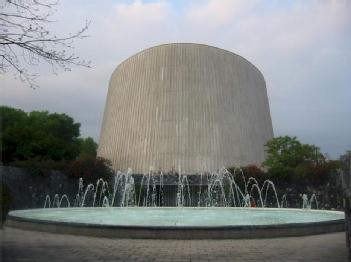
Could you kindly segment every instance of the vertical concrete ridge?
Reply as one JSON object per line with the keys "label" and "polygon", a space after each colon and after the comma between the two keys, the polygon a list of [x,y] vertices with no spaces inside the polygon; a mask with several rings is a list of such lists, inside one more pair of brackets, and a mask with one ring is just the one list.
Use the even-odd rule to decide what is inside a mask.
{"label": "vertical concrete ridge", "polygon": [[98,155],[110,159],[115,169],[124,170],[130,167],[136,172],[147,172],[151,166],[156,170],[169,171],[180,167],[182,171],[191,173],[218,169],[223,166],[261,164],[265,157],[264,144],[273,137],[273,133],[265,82],[263,76],[256,67],[240,56],[219,48],[198,44],[175,43],[153,47],[140,52],[121,63],[113,73],[110,82],[98,151]]}

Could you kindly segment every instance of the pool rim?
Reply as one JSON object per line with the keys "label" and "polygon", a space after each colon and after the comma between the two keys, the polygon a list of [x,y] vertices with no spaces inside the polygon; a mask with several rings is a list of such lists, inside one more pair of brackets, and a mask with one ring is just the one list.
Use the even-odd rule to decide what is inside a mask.
{"label": "pool rim", "polygon": [[[124,225],[110,225],[61,221],[41,220],[14,216],[10,211],[6,226],[29,230],[53,233],[78,235],[98,237],[133,239],[245,239],[302,236],[329,233],[345,231],[345,219],[341,219],[315,222],[291,223],[281,224],[257,225],[193,226],[166,226]],[[325,212],[342,212],[336,211],[314,210]],[[288,209],[292,211],[297,210],[301,211],[301,209]],[[307,212],[315,211],[309,210]]]}

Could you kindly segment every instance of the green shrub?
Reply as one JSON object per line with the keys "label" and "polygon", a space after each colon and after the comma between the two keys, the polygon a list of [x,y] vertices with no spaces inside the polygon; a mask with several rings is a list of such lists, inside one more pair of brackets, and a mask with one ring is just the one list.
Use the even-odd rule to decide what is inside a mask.
{"label": "green shrub", "polygon": [[88,183],[95,183],[97,179],[102,178],[105,180],[110,180],[113,176],[114,172],[110,161],[106,159],[101,157],[87,156],[83,156],[69,163],[65,171],[68,175],[74,178],[83,178],[84,181]]}

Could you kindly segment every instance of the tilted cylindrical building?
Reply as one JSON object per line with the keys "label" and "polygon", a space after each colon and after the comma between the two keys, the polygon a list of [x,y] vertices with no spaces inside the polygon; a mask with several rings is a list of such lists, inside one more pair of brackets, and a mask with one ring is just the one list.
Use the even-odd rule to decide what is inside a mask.
{"label": "tilted cylindrical building", "polygon": [[145,50],[127,59],[116,68],[112,75],[109,86],[98,151],[98,155],[111,160],[115,169],[124,170],[130,168],[137,173],[147,172],[151,166],[156,170],[169,171],[180,168],[184,172],[190,173],[216,170],[224,166],[242,166],[250,164],[260,165],[265,157],[264,144],[273,137],[273,133],[265,82],[259,70],[244,58],[225,50],[201,44],[183,44],[177,43],[157,46]]}

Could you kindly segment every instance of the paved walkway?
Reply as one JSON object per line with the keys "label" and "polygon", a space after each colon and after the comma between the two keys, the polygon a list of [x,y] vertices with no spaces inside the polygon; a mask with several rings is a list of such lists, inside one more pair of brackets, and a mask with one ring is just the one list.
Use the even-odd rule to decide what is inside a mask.
{"label": "paved walkway", "polygon": [[113,239],[65,235],[28,231],[10,228],[0,230],[1,252],[0,261],[5,262],[9,261],[13,262],[42,261],[48,262],[65,261],[69,262],[108,261],[319,261],[331,261],[335,262],[342,261],[347,261],[347,252],[344,233],[338,233],[301,237],[246,240],[145,240]]}

